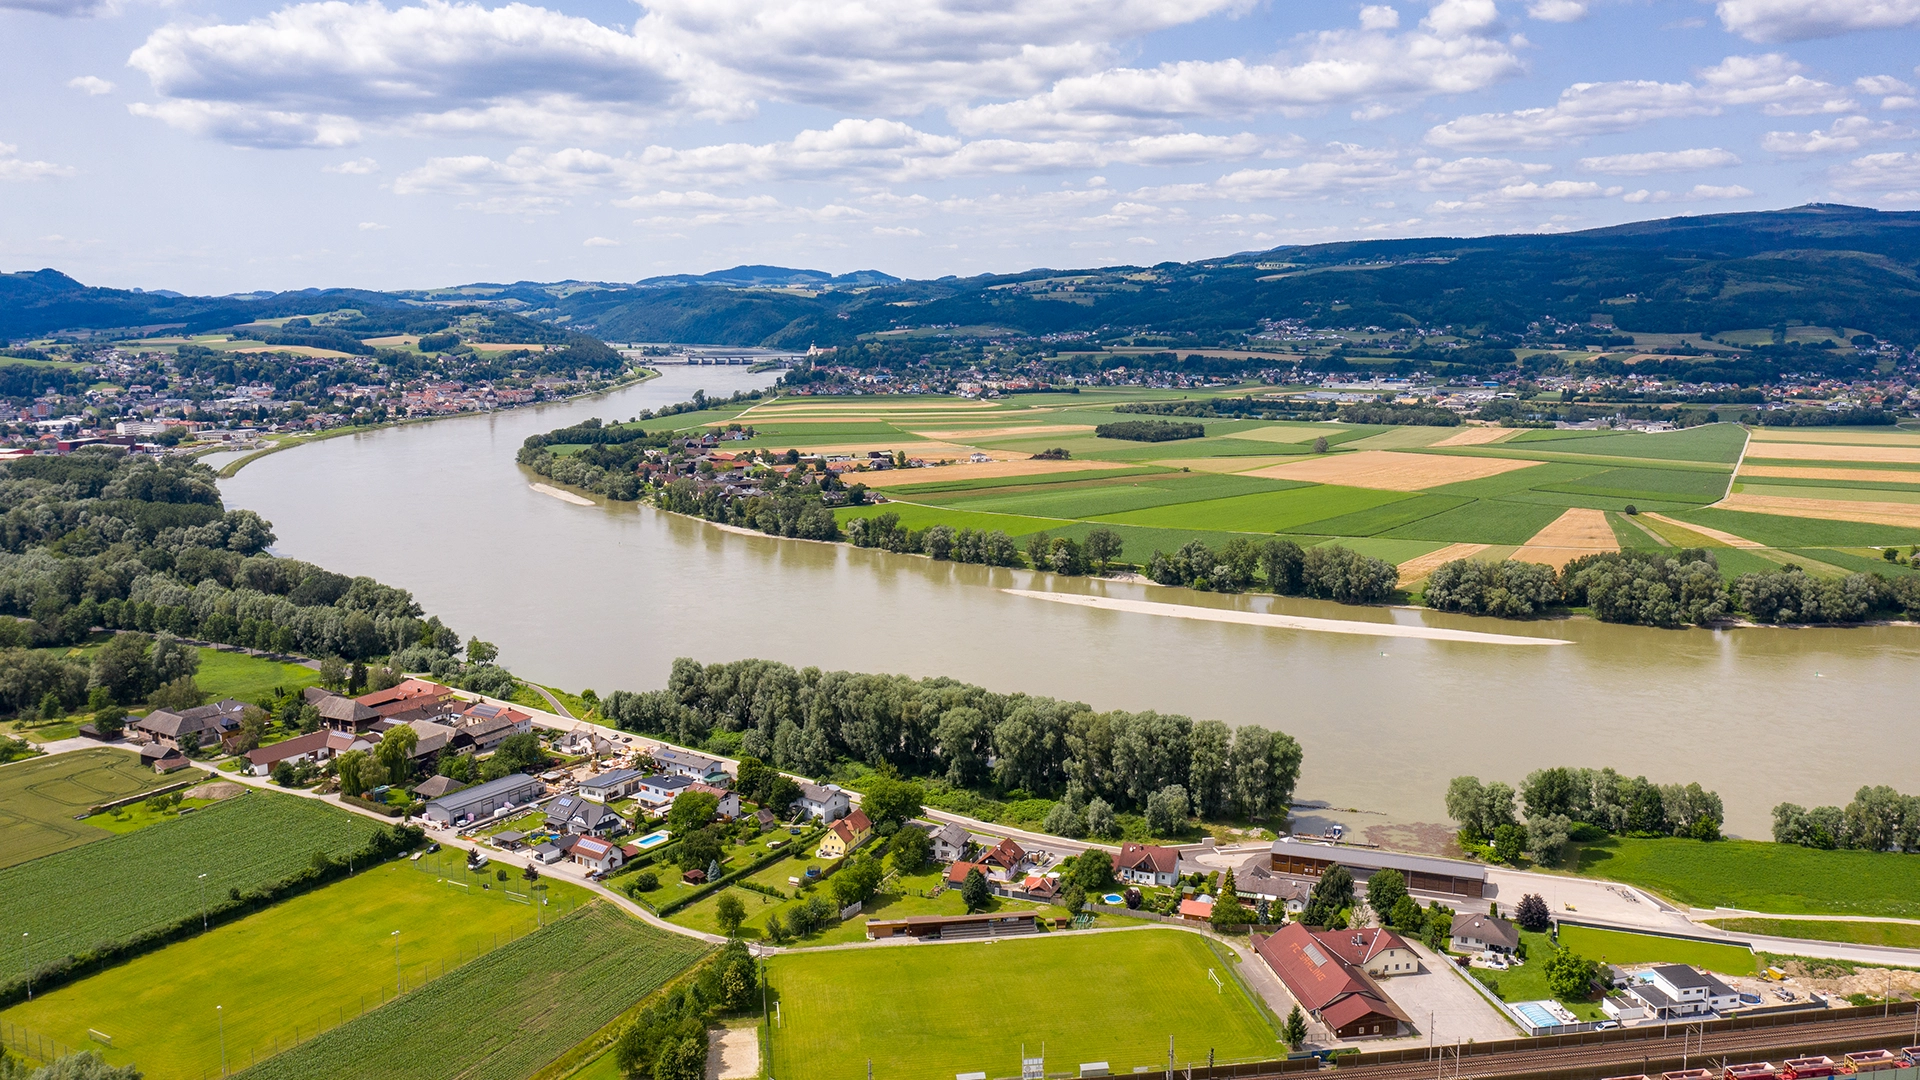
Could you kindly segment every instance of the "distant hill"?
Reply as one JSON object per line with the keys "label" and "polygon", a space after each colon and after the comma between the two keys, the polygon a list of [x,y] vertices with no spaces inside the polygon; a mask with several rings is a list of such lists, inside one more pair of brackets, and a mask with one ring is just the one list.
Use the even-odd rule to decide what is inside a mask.
{"label": "distant hill", "polygon": [[279,314],[310,314],[341,307],[468,302],[496,306],[605,338],[797,347],[849,343],[870,332],[928,326],[985,328],[1025,336],[1123,327],[1153,331],[1182,346],[1237,340],[1265,319],[1303,319],[1318,326],[1443,327],[1496,337],[1517,337],[1542,320],[1584,324],[1599,313],[1628,333],[1701,332],[1802,323],[1864,331],[1903,344],[1920,343],[1920,214],[1813,203],[1785,210],[1662,219],[1569,233],[1360,241],[1279,248],[1187,263],[1049,270],[914,282],[871,270],[848,274],[758,265],[623,283],[586,282],[478,284],[428,292],[375,293],[352,290],[313,290],[256,298],[200,298],[89,288],[53,270],[0,276],[0,336],[16,337],[70,327],[125,327],[177,322],[204,329]]}

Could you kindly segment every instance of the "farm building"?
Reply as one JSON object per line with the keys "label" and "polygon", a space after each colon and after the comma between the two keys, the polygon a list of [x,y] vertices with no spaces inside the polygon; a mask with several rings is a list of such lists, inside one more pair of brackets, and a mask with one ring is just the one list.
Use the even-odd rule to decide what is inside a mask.
{"label": "farm building", "polygon": [[247,771],[254,776],[268,775],[276,765],[283,761],[296,765],[310,761],[319,762],[351,750],[368,750],[374,745],[373,741],[360,735],[322,728],[318,730],[277,743],[247,751]]}
{"label": "farm building", "polygon": [[1518,929],[1511,921],[1494,916],[1458,912],[1454,917],[1450,934],[1452,951],[1463,953],[1476,953],[1489,951],[1512,955],[1519,943]]}
{"label": "farm building", "polygon": [[443,796],[428,803],[421,814],[429,820],[442,824],[465,820],[470,821],[492,816],[496,811],[529,803],[545,793],[545,786],[537,779],[521,774],[515,774]]}
{"label": "farm building", "polygon": [[1272,842],[1270,868],[1273,872],[1316,879],[1335,864],[1346,867],[1356,880],[1364,881],[1379,869],[1392,868],[1403,872],[1408,890],[1413,892],[1479,899],[1485,896],[1487,869],[1483,866],[1467,862],[1310,841],[1291,836],[1284,836]]}
{"label": "farm building", "polygon": [[155,772],[163,774],[185,767],[190,763],[188,758],[173,746],[156,742],[141,747],[140,756],[142,763],[151,766]]}
{"label": "farm building", "polygon": [[424,800],[432,800],[462,789],[465,785],[446,776],[435,774],[412,788],[412,793],[418,798]]}
{"label": "farm building", "polygon": [[201,745],[210,745],[229,732],[237,730],[245,704],[233,699],[226,699],[219,702],[178,711],[157,709],[133,722],[131,726],[156,741],[179,749],[187,736],[196,736]]}
{"label": "farm building", "polygon": [[615,769],[582,781],[579,791],[582,798],[595,802],[607,802],[625,798],[635,793],[645,776],[637,770],[629,769]]}
{"label": "farm building", "polygon": [[1120,852],[1114,863],[1114,876],[1126,883],[1145,886],[1171,886],[1178,878],[1178,852],[1171,848],[1127,842],[1123,844]]}
{"label": "farm building", "polygon": [[1291,922],[1272,935],[1256,939],[1253,946],[1304,1009],[1343,1039],[1398,1036],[1409,1019],[1364,970],[1350,963],[1302,924]]}
{"label": "farm building", "polygon": [[489,751],[510,736],[532,732],[532,716],[511,707],[481,702],[467,707],[452,723],[473,742],[475,749],[482,752]]}
{"label": "farm building", "polygon": [[453,699],[455,693],[451,688],[425,680],[410,678],[392,687],[363,694],[353,700],[384,715],[390,715],[388,710],[403,703],[420,704],[430,702],[445,702]]}
{"label": "farm building", "polygon": [[367,732],[382,716],[373,709],[354,700],[319,687],[308,687],[303,692],[305,702],[316,707],[320,715],[322,725],[335,730],[357,732]]}

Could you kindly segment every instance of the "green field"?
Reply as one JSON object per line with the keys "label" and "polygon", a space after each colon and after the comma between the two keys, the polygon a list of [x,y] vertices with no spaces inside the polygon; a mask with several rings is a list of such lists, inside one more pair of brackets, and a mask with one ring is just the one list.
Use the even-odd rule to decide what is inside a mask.
{"label": "green field", "polygon": [[1644,887],[1678,903],[1702,907],[1722,906],[1786,914],[1835,914],[1920,918],[1920,860],[1906,854],[1817,849],[1765,842],[1729,840],[1712,843],[1685,839],[1641,839],[1618,837],[1577,847],[1578,872]]}
{"label": "green field", "polygon": [[1387,532],[1388,538],[1508,545],[1522,544],[1561,515],[1561,507],[1481,499]]}
{"label": "green field", "polygon": [[[914,894],[933,890],[943,878],[938,870],[894,881],[889,887],[895,891],[878,893],[863,904],[862,913],[796,942],[798,947],[842,944],[866,940],[865,927],[869,918],[890,919],[932,914],[963,914],[966,909],[958,890],[948,889],[931,898]],[[731,894],[742,903],[749,915],[737,933],[745,940],[764,940],[768,916],[777,913],[785,922],[802,900],[779,900],[753,890],[733,887],[714,893],[671,915],[670,922],[708,933],[722,933],[716,915],[720,895]],[[789,876],[801,876],[808,865],[819,865],[809,859],[782,860],[746,878],[750,882],[792,894]],[[995,896],[986,910],[1044,910],[1048,905]],[[672,892],[663,890],[648,899],[671,899]]]}
{"label": "green field", "polygon": [[769,977],[780,1011],[772,1036],[772,1076],[818,1078],[859,1076],[870,1059],[875,1075],[895,1080],[945,1080],[958,1073],[984,1070],[990,1078],[1019,1075],[1021,1045],[1036,1056],[1044,1042],[1049,1072],[1068,1072],[1081,1062],[1108,1061],[1115,1075],[1129,1074],[1136,1065],[1165,1067],[1170,1035],[1178,1063],[1205,1062],[1210,1050],[1222,1061],[1269,1058],[1285,1052],[1270,1021],[1203,936],[1158,928],[1115,933],[1053,934],[988,942],[781,954],[768,961]]}
{"label": "green field", "polygon": [[[114,1064],[137,1064],[152,1080],[185,1080],[221,1069],[215,1006],[221,1006],[229,1065],[240,1068],[393,998],[397,974],[414,988],[577,906],[590,895],[575,885],[551,882],[544,916],[508,895],[500,882],[483,891],[476,875],[463,888],[402,859],[327,886],[43,994],[0,1014],[0,1018],[75,1047],[96,1047]],[[110,1049],[89,1041],[89,1028],[113,1037]],[[507,884],[524,900],[528,889],[518,878]],[[393,930],[400,930],[397,968]],[[462,867],[455,867],[457,879],[469,879]]]}
{"label": "green field", "polygon": [[1673,514],[1676,518],[1730,533],[1774,548],[1845,547],[1920,544],[1920,529],[1874,524],[1802,518],[1711,508],[1702,508]]}
{"label": "green field", "polygon": [[143,803],[135,803],[90,816],[83,821],[112,834],[123,834],[176,820],[184,813],[194,812],[219,800],[202,798],[183,799],[178,805],[156,810],[150,808]]}
{"label": "green field", "polygon": [[296,691],[319,683],[319,671],[297,664],[286,664],[241,653],[209,648],[200,648],[200,669],[195,677],[196,683],[214,700],[230,697],[247,702],[258,701],[278,687]]}
{"label": "green field", "polygon": [[1685,964],[1728,975],[1745,976],[1755,974],[1757,960],[1750,950],[1730,945],[1567,925],[1560,926],[1560,944],[1585,958],[1617,965],[1663,963]]}
{"label": "green field", "polygon": [[36,966],[73,953],[175,923],[202,910],[202,897],[216,902],[235,890],[244,893],[285,879],[308,867],[317,852],[341,857],[364,846],[380,824],[310,799],[261,791],[250,791],[162,825],[104,839],[0,870],[0,909],[9,912],[11,931],[28,933],[26,954]]}
{"label": "green field", "polygon": [[1254,533],[1288,531],[1298,526],[1362,511],[1411,498],[1404,493],[1327,485],[1321,485],[1165,506],[1100,517],[1103,522],[1165,528],[1183,528]]}
{"label": "green field", "polygon": [[1735,933],[1912,949],[1920,949],[1920,924],[1895,922],[1746,918],[1709,920],[1711,925]]}
{"label": "green field", "polygon": [[384,1006],[239,1074],[249,1080],[379,1080],[432,1077],[442,1080],[524,1080],[697,961],[710,948],[704,942],[654,929],[604,903],[594,903],[555,923],[500,948]]}
{"label": "green field", "polygon": [[121,750],[102,748],[23,760],[0,767],[0,869],[108,837],[110,832],[74,819],[94,806],[192,778],[178,774],[162,778],[140,763],[137,755]]}

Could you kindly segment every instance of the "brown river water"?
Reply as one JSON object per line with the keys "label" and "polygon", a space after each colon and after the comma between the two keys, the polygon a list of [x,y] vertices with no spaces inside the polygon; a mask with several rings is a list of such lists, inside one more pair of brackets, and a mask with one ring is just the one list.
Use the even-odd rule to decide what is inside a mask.
{"label": "brown river water", "polygon": [[[1080,700],[1096,708],[1154,709],[1288,730],[1306,749],[1299,799],[1323,803],[1350,827],[1442,821],[1445,782],[1460,772],[1515,781],[1544,765],[1608,765],[1661,782],[1698,780],[1724,797],[1730,833],[1764,838],[1775,803],[1844,804],[1859,785],[1885,783],[1919,795],[1920,627],[1655,631],[1582,619],[1527,623],[1256,596],[1226,596],[946,563],[832,545],[744,535],[632,504],[581,506],[536,491],[513,457],[523,437],[591,417],[626,418],[641,409],[771,382],[740,369],[665,367],[663,377],[603,397],[344,436],[267,456],[221,484],[230,507],[255,509],[275,524],[277,553],[403,587],[459,631],[493,641],[516,674],[551,685],[604,691],[661,687],[676,656],[709,662],[759,656],[801,665],[954,677],[994,688]],[[1098,609],[1013,595],[1008,589],[1077,593],[1306,617],[1461,629],[1569,642],[1552,647],[1350,635]]]}

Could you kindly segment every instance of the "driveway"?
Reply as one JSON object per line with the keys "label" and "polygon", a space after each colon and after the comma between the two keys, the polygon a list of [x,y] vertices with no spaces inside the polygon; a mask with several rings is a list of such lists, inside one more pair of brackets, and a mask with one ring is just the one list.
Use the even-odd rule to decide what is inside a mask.
{"label": "driveway", "polygon": [[1379,984],[1412,1020],[1424,1043],[1430,1039],[1435,1046],[1513,1038],[1521,1032],[1459,974],[1449,969],[1448,962],[1417,942],[1408,941],[1421,960],[1420,973],[1380,979]]}

